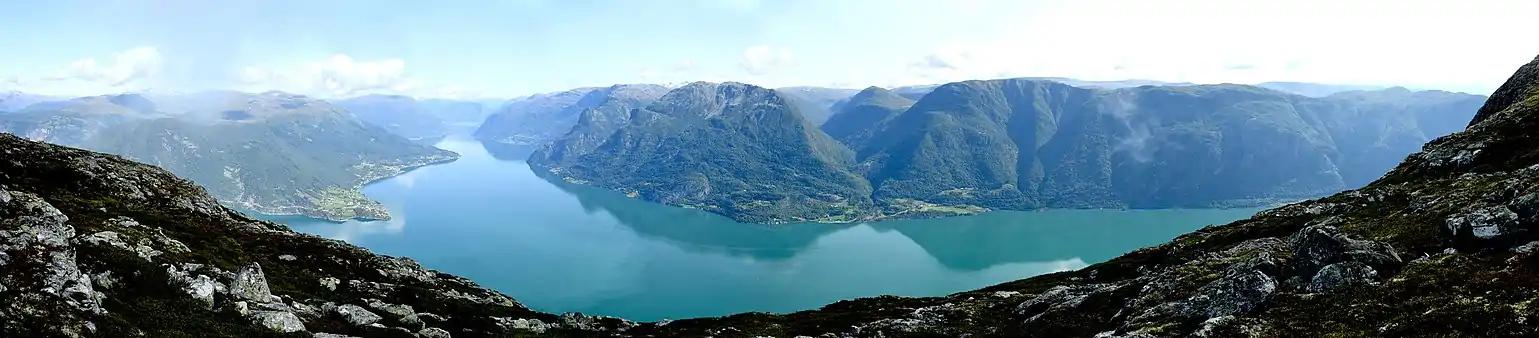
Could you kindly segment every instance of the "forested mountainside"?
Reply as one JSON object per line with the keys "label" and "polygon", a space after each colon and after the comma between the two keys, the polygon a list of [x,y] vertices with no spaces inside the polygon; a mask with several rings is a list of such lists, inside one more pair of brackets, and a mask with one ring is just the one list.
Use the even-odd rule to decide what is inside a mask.
{"label": "forested mountainside", "polygon": [[[1344,92],[1318,99],[1245,85],[1145,86],[1095,90],[1036,78],[959,82],[936,87],[915,102],[894,91],[871,87],[835,105],[841,110],[816,129],[808,129],[801,105],[779,93],[701,98],[690,88],[676,89],[642,110],[626,105],[584,110],[568,133],[531,158],[532,163],[576,181],[600,185],[652,201],[705,209],[747,222],[836,222],[965,214],[991,210],[1025,210],[1041,208],[1161,208],[1253,206],[1320,196],[1369,183],[1428,140],[1454,131],[1480,107],[1482,96],[1435,91],[1412,92],[1403,88]],[[804,117],[765,124],[742,114]]]}

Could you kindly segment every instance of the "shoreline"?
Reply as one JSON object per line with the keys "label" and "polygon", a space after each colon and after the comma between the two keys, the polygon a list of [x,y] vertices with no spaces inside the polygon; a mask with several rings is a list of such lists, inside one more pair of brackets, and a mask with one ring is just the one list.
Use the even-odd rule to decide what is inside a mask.
{"label": "shoreline", "polygon": [[729,215],[713,212],[698,208],[665,203],[627,195],[619,190],[606,187],[593,182],[563,175],[554,168],[528,163],[536,176],[549,176],[564,183],[602,189],[612,193],[619,194],[662,206],[697,210],[726,218],[740,224],[772,226],[791,224],[808,224],[849,225],[873,222],[934,219],[971,216],[999,212],[1037,212],[1051,210],[1089,210],[1122,211],[1177,210],[1206,210],[1261,209],[1269,209],[1333,195],[1340,192],[1327,193],[1312,197],[1283,197],[1209,201],[1207,206],[1178,206],[1155,208],[1108,207],[1062,208],[1002,209],[982,207],[985,211],[964,214],[929,215],[924,211],[905,210],[894,214],[878,215],[843,221],[819,221],[815,220],[795,221],[780,220],[759,222],[744,221]]}
{"label": "shoreline", "polygon": [[[381,218],[361,216],[346,218],[329,217],[315,213],[315,209],[311,207],[293,205],[289,206],[259,206],[246,203],[231,203],[235,201],[218,200],[221,204],[236,205],[245,210],[265,216],[297,216],[339,224],[351,221],[369,222],[388,221],[393,218],[386,209]],[[369,185],[402,175],[412,171],[430,166],[449,163],[459,160],[461,155],[451,151],[454,155],[444,158],[406,165],[391,170],[392,174],[378,175],[374,177],[360,177],[360,181],[348,190],[363,195],[365,199],[384,209],[383,204],[364,195],[362,190]],[[281,211],[286,209],[296,211]]]}

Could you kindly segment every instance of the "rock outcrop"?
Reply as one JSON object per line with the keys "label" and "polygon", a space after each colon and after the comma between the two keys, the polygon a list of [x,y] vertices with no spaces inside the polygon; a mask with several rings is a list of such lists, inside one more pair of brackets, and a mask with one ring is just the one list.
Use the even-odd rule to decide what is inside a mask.
{"label": "rock outcrop", "polygon": [[507,296],[455,276],[432,271],[408,259],[378,255],[345,243],[302,234],[222,208],[200,188],[157,168],[106,155],[0,135],[0,337],[161,337],[165,336],[420,337],[630,336],[651,337],[1412,337],[1428,336],[1539,337],[1539,230],[1539,137],[1539,94],[1519,88],[1539,87],[1533,76],[1514,76],[1467,130],[1435,140],[1379,180],[1363,188],[1261,212],[1249,219],[1204,229],[1079,270],[1050,274],[942,297],[912,298],[886,296],[837,302],[819,309],[786,314],[746,313],[733,316],[644,323],[578,314],[557,315],[532,311]]}

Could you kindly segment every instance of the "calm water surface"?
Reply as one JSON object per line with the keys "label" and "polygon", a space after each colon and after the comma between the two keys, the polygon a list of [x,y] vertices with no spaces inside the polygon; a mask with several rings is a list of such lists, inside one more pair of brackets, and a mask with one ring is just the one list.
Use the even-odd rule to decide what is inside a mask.
{"label": "calm water surface", "polygon": [[542,179],[523,162],[528,150],[487,148],[475,141],[453,138],[439,142],[438,147],[462,153],[462,160],[423,168],[365,187],[365,194],[386,204],[395,219],[391,221],[334,223],[297,217],[263,216],[305,232],[348,241],[388,255],[409,256],[430,268],[465,277],[508,294],[533,309],[552,312],[579,312],[641,320],[714,316],[749,311],[788,312],[816,308],[838,300],[881,295],[938,296],[1046,273],[1078,268],[1206,226],[1248,217],[1259,209],[1130,211],[1062,210],[1035,212],[1000,212],[944,219],[883,222],[850,226],[815,224],[768,226],[741,224],[713,214],[638,201],[607,190]]}

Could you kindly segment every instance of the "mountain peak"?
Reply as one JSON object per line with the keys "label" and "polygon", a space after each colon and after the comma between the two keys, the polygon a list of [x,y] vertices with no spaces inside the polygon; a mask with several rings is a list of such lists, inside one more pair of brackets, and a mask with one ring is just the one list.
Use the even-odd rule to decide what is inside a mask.
{"label": "mountain peak", "polygon": [[1539,88],[1539,56],[1522,66],[1501,86],[1491,95],[1487,102],[1476,114],[1469,125],[1473,126],[1484,120],[1513,105],[1526,100]]}

